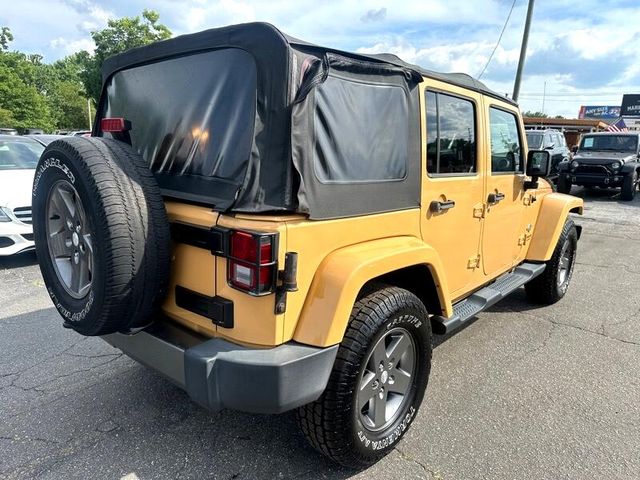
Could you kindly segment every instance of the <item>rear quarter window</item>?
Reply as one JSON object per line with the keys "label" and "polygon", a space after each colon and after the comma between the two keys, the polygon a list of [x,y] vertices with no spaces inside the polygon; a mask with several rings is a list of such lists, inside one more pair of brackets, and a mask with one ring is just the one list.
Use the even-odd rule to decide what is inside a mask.
{"label": "rear quarter window", "polygon": [[317,179],[323,183],[362,183],[399,181],[406,177],[409,139],[409,118],[407,91],[398,85],[368,84],[331,75],[317,89],[315,97],[314,128],[315,132],[314,169]]}

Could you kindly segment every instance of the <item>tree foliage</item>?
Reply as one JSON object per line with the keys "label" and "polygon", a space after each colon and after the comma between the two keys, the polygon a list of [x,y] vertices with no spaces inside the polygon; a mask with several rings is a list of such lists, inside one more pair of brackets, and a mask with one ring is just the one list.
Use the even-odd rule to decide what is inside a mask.
{"label": "tree foliage", "polygon": [[42,89],[44,74],[42,64],[34,63],[33,59],[21,53],[13,52],[0,52],[0,108],[10,113],[2,116],[4,121],[12,121],[12,124],[2,124],[2,126],[22,129],[34,127],[50,130],[54,129],[54,123],[46,97]]}
{"label": "tree foliage", "polygon": [[544,118],[548,118],[549,116],[546,114],[542,112],[538,111],[526,111],[522,113],[523,116],[528,117]]}
{"label": "tree foliage", "polygon": [[93,39],[96,46],[94,54],[90,55],[86,52],[79,52],[79,58],[83,66],[83,70],[80,74],[86,91],[97,105],[101,91],[101,73],[102,63],[109,57],[133,48],[146,45],[154,42],[170,38],[172,34],[168,27],[158,23],[159,17],[157,12],[144,9],[141,16],[120,18],[109,20],[106,28],[91,33]]}
{"label": "tree foliage", "polygon": [[159,22],[159,16],[155,11],[144,10],[141,16],[109,20],[106,28],[91,33],[96,46],[94,54],[83,51],[75,53],[50,64],[45,63],[41,55],[9,51],[13,36],[8,27],[0,27],[0,127],[23,129],[30,128],[41,128],[47,131],[62,129],[88,129],[88,111],[87,98],[92,99],[95,106],[99,99],[101,87],[101,69],[103,61],[108,57],[128,49],[171,37],[171,31]]}
{"label": "tree foliage", "polygon": [[9,46],[9,44],[14,38],[9,28],[5,26],[0,29],[0,51],[4,51],[8,50]]}

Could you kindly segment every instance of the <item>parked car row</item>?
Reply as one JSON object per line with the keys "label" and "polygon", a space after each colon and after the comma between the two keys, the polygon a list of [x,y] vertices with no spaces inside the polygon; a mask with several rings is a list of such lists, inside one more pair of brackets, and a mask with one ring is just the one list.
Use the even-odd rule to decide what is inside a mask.
{"label": "parked car row", "polygon": [[39,159],[46,145],[63,136],[51,135],[31,135],[27,136],[11,135],[0,135],[0,256],[5,256],[33,250],[34,242],[31,213],[31,193],[35,171]]}
{"label": "parked car row", "polygon": [[578,146],[571,152],[561,131],[549,129],[544,130],[527,130],[526,135],[529,149],[548,150],[552,159],[551,178],[556,184],[557,192],[570,194],[573,184],[590,189],[595,188],[620,188],[622,201],[632,201],[640,187],[640,135],[636,132],[598,132],[583,135]]}
{"label": "parked car row", "polygon": [[557,130],[548,129],[542,130],[530,130],[526,131],[526,136],[529,149],[544,150],[548,150],[551,158],[551,173],[550,180],[556,181],[558,174],[558,166],[560,163],[568,160],[570,155],[570,151],[568,147],[563,133]]}
{"label": "parked car row", "polygon": [[634,199],[640,183],[640,135],[636,132],[599,132],[583,135],[571,161],[564,161],[559,166],[558,191],[562,193],[570,193],[573,184],[589,188],[599,187],[604,188],[616,187],[621,189],[621,200],[630,201]]}

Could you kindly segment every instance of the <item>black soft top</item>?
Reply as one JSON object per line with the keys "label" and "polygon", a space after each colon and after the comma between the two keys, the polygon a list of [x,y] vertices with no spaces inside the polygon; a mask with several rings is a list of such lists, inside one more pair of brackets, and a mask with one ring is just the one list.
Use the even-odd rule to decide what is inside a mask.
{"label": "black soft top", "polygon": [[[467,75],[433,73],[388,54],[364,55],[318,46],[290,37],[267,23],[249,23],[189,34],[131,50],[103,62],[103,90],[97,117],[124,117],[131,121],[130,139],[133,147],[147,160],[165,196],[204,204],[222,212],[298,212],[313,218],[335,218],[419,207],[421,170],[419,84],[426,77],[456,85],[508,102],[514,103]],[[98,120],[92,134],[103,136]]]}
{"label": "black soft top", "polygon": [[[483,83],[464,73],[441,73],[432,71],[404,61],[397,56],[389,53],[371,54],[353,53],[316,45],[285,34],[271,24],[264,22],[254,22],[211,29],[191,34],[186,34],[146,46],[134,48],[105,60],[102,69],[103,81],[119,70],[143,63],[152,62],[169,56],[180,55],[205,49],[231,47],[242,47],[259,58],[266,53],[265,61],[282,61],[283,57],[275,54],[280,50],[298,46],[321,51],[331,52],[353,58],[385,63],[413,70],[423,76],[459,86],[515,104],[511,99],[490,89]],[[286,67],[286,64],[279,64],[275,67]]]}

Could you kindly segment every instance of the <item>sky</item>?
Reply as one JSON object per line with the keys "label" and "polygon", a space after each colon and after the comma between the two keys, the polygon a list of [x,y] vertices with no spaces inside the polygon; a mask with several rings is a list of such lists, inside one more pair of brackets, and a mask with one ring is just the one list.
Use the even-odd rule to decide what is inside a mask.
{"label": "sky", "polygon": [[[160,13],[160,21],[178,35],[231,24],[255,21],[268,21],[289,35],[334,48],[368,53],[391,52],[410,62],[441,72],[464,72],[476,77],[484,70],[481,80],[499,93],[512,95],[527,7],[525,0],[483,0],[379,0],[357,1],[281,0],[101,0],[0,0],[0,26],[9,26],[14,36],[13,49],[42,55],[48,63],[81,49],[93,49],[90,32],[104,27],[109,18],[139,15],[145,7]],[[536,0],[519,102],[522,110],[542,111],[551,116],[577,117],[580,105],[620,105],[622,94],[640,92],[640,0]],[[498,39],[513,4],[513,9],[499,45]]]}

